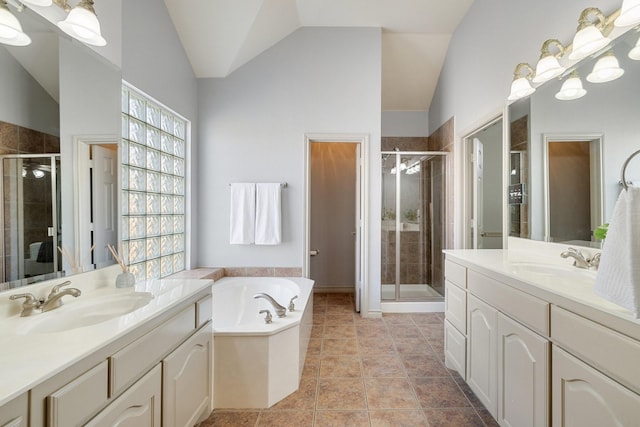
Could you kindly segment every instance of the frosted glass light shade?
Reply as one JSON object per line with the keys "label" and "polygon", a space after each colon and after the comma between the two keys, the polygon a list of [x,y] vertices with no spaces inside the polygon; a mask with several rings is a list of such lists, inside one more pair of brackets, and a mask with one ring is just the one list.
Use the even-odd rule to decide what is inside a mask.
{"label": "frosted glass light shade", "polygon": [[535,83],[543,83],[553,78],[558,76],[564,72],[565,68],[560,65],[558,60],[554,55],[549,55],[544,57],[539,60],[536,66],[536,70],[535,75],[532,80]]}
{"label": "frosted glass light shade", "polygon": [[634,48],[628,53],[628,57],[633,60],[640,60],[640,38],[639,38]]}
{"label": "frosted glass light shade", "polygon": [[9,11],[4,1],[0,0],[0,43],[16,46],[25,46],[31,43],[30,37],[23,32],[21,25],[17,18]]}
{"label": "frosted glass light shade", "polygon": [[91,2],[89,2],[89,9],[85,5],[86,1],[82,1],[71,11],[65,20],[58,23],[58,26],[67,34],[85,43],[96,46],[106,46],[106,41],[102,36],[99,22],[95,14],[92,9]]}
{"label": "frosted glass light shade", "polygon": [[52,5],[52,0],[21,0],[23,3],[38,6],[47,7]]}
{"label": "frosted glass light shade", "polygon": [[583,87],[580,77],[576,75],[573,75],[565,81],[562,86],[561,89],[555,96],[558,100],[573,100],[578,99],[584,96],[587,92]]}
{"label": "frosted glass light shade", "polygon": [[508,101],[514,101],[520,99],[529,95],[535,92],[535,88],[532,87],[529,81],[526,77],[519,77],[512,82],[510,94],[508,97]]}
{"label": "frosted glass light shade", "polygon": [[574,60],[579,60],[607,46],[611,41],[608,37],[604,37],[601,31],[593,25],[590,25],[578,31],[574,37],[572,46],[572,50],[569,55],[569,59]]}
{"label": "frosted glass light shade", "polygon": [[640,0],[623,0],[620,16],[614,21],[614,25],[620,27],[629,26],[634,25],[640,23]]}
{"label": "frosted glass light shade", "polygon": [[587,77],[587,81],[594,83],[602,83],[612,81],[620,77],[624,74],[624,70],[620,68],[619,63],[615,56],[612,52],[605,55],[598,60],[594,66],[593,70]]}

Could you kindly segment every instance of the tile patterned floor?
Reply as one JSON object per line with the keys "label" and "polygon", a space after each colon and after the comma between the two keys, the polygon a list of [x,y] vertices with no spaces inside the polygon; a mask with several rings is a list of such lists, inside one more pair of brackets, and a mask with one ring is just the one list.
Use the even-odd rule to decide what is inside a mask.
{"label": "tile patterned floor", "polygon": [[447,370],[444,365],[443,313],[386,314],[380,319],[361,318],[353,309],[352,294],[314,294],[314,326],[299,390],[270,408],[261,410],[216,410],[200,427],[224,426],[245,427],[313,427],[402,427],[493,427],[497,424],[457,373]]}

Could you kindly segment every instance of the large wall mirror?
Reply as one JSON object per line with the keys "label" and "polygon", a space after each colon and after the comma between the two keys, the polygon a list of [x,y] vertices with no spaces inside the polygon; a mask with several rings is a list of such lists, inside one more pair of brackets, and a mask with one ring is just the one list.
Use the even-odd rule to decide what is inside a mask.
{"label": "large wall mirror", "polygon": [[[609,220],[621,188],[620,174],[623,163],[629,155],[640,148],[640,99],[637,95],[640,78],[640,61],[629,58],[628,53],[636,46],[640,33],[636,27],[615,39],[610,47],[581,61],[561,78],[552,80],[539,87],[530,97],[516,101],[509,106],[510,157],[509,208],[509,236],[598,247],[592,233],[597,226]],[[598,58],[613,53],[625,73],[616,80],[602,83],[592,83],[587,80]],[[582,98],[571,100],[560,100],[555,97],[572,69],[579,75],[586,93]],[[627,179],[633,181],[640,180],[640,162],[629,166]]]}
{"label": "large wall mirror", "polygon": [[2,178],[0,216],[3,223],[0,268],[0,290],[113,264],[105,243],[117,243],[118,207],[118,145],[121,122],[120,115],[121,72],[118,68],[84,45],[67,37],[48,21],[29,9],[24,9],[18,17],[24,29],[31,37],[33,43],[24,47],[0,45],[0,172]]}

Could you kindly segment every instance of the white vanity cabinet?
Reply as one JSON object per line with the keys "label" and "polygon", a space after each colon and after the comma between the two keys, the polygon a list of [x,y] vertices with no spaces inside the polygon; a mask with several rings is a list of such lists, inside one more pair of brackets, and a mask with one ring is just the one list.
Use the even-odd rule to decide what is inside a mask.
{"label": "white vanity cabinet", "polygon": [[445,364],[450,369],[456,370],[464,380],[466,377],[466,364],[467,328],[467,313],[466,268],[446,260],[445,265],[445,276],[446,280],[445,291],[445,307],[444,340]]}
{"label": "white vanity cabinet", "polygon": [[25,393],[15,398],[0,408],[0,427],[28,427],[28,397],[27,393]]}
{"label": "white vanity cabinet", "polygon": [[[47,380],[36,386],[30,392],[30,427],[112,426],[151,427],[171,426],[191,427],[210,414],[212,409],[213,389],[212,365],[213,350],[211,288],[209,286],[184,302],[170,309]],[[6,405],[0,409],[0,415],[4,415]]]}

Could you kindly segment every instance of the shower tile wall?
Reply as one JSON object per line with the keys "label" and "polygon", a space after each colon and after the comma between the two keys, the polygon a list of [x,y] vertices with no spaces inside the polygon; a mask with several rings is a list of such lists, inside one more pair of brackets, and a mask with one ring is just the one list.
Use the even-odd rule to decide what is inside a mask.
{"label": "shower tile wall", "polygon": [[[527,188],[528,184],[528,136],[528,115],[514,121],[510,125],[510,150],[524,153],[521,159],[520,170],[521,181]],[[510,236],[529,238],[528,203],[521,203],[523,204],[509,206],[510,212]]]}
{"label": "shower tile wall", "polygon": [[[19,154],[43,154],[60,152],[60,140],[58,136],[51,135],[6,122],[0,121],[0,155]],[[51,217],[51,202],[45,203],[46,199],[42,194],[50,194],[50,188],[42,188],[41,182],[32,179],[24,182],[25,186],[30,185],[29,198],[25,201],[29,207],[24,210],[25,224],[39,225]],[[18,274],[17,267],[17,257],[11,255],[17,250],[17,238],[10,238],[16,231],[12,225],[12,220],[15,216],[15,212],[4,211],[4,228],[5,232],[4,247],[5,257],[0,265],[0,275],[10,280]],[[29,247],[26,242],[44,241],[47,237],[25,230],[25,257],[29,258]],[[15,197],[15,189],[3,178],[5,199]],[[4,171],[6,175],[10,171]],[[7,271],[3,271],[6,265]]]}

